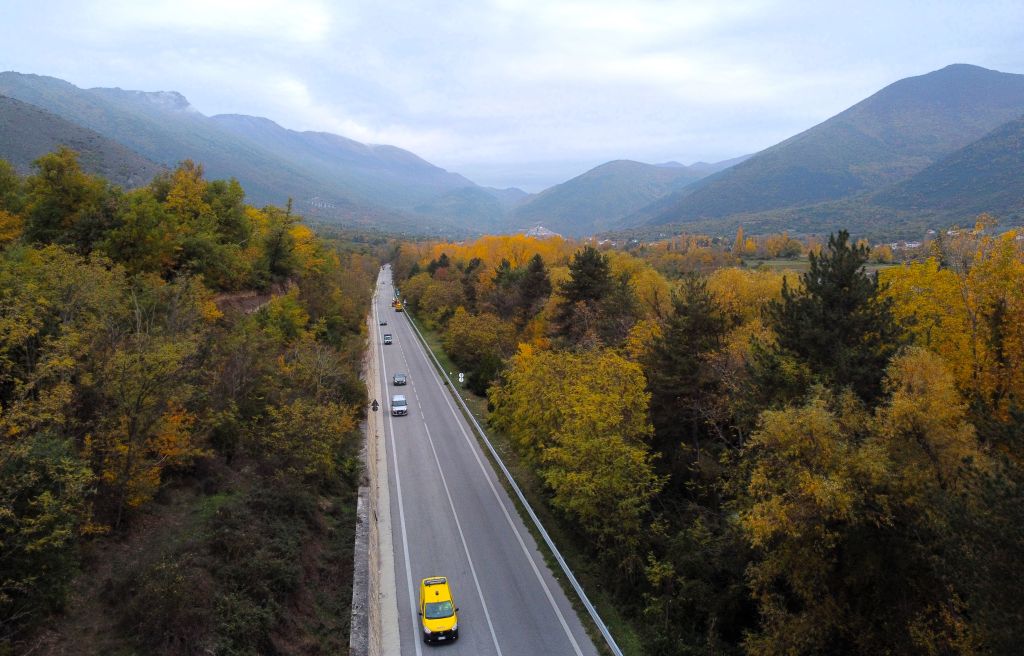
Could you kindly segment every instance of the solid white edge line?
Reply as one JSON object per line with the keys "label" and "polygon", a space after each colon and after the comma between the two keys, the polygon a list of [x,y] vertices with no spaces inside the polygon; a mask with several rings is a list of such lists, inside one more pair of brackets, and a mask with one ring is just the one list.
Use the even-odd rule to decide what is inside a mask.
{"label": "solid white edge line", "polygon": [[[397,452],[394,440],[394,434],[393,417],[390,412],[390,402],[386,412],[388,413],[389,436],[393,462],[402,539],[403,554],[406,573],[411,617],[413,628],[413,642],[416,655],[422,656],[422,649],[420,643],[420,635],[422,631],[417,620],[417,606],[415,602],[407,533],[401,487],[400,474],[398,467]],[[379,343],[379,350],[381,361],[381,371],[383,375],[381,384],[386,386],[388,380],[385,357],[382,343]],[[379,333],[379,319],[377,303],[374,302],[374,317],[378,324],[377,328]],[[380,406],[384,411],[384,400],[389,397],[386,392]],[[401,643],[401,634],[399,634],[399,643]]]}
{"label": "solid white edge line", "polygon": [[483,473],[494,496],[502,510],[505,517],[544,591],[546,596],[577,656],[584,655],[575,637],[555,599],[547,583],[544,579],[534,559],[499,494],[477,450],[478,445],[470,437],[464,424],[464,419],[455,409],[439,375],[434,367],[426,357],[425,348],[421,342],[419,351],[441,389],[447,405],[454,416],[461,432]]}

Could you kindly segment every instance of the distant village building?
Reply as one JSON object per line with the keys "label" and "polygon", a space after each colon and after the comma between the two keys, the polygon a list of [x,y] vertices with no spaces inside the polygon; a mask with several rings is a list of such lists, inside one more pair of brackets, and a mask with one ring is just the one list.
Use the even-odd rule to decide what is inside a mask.
{"label": "distant village building", "polygon": [[324,199],[318,197],[314,197],[308,202],[312,207],[320,209],[331,209],[336,208],[334,204]]}
{"label": "distant village building", "polygon": [[918,241],[899,241],[895,242],[892,242],[887,245],[894,251],[909,250],[919,248],[922,246],[922,242]]}
{"label": "distant village building", "polygon": [[544,238],[559,237],[563,236],[558,233],[552,231],[538,224],[523,233],[529,237]]}

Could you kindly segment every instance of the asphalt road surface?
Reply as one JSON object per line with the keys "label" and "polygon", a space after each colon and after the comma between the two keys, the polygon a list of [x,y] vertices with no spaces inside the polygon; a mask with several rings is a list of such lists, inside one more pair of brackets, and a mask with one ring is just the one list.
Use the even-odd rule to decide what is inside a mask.
{"label": "asphalt road surface", "polygon": [[[390,304],[394,294],[388,266],[379,277],[374,307],[376,330],[393,335],[393,345],[383,345],[381,339],[375,340],[381,375],[379,395],[383,412],[401,654],[420,656],[424,654],[524,656],[560,655],[596,656],[597,652],[558,582],[554,579],[512,503],[414,333],[405,314],[394,311]],[[424,645],[417,610],[419,581],[429,576],[448,576],[458,610],[459,639],[451,644]],[[410,408],[407,416],[390,416],[391,396],[405,394]],[[396,387],[391,382],[396,371],[408,374],[408,385]]]}

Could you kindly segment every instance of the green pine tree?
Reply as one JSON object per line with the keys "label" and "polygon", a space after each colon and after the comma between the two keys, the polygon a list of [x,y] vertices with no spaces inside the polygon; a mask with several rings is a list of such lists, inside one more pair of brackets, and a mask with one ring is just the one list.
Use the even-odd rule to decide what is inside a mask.
{"label": "green pine tree", "polygon": [[810,270],[799,277],[803,287],[794,290],[784,282],[781,302],[772,302],[767,309],[767,319],[777,336],[777,349],[773,355],[780,357],[790,356],[810,369],[813,374],[827,384],[836,388],[849,387],[865,402],[874,402],[882,393],[882,380],[887,363],[905,341],[903,329],[893,317],[890,299],[881,298],[877,275],[869,275],[864,267],[869,255],[868,247],[849,244],[849,233],[845,230],[829,237],[827,249],[818,256],[810,253]]}

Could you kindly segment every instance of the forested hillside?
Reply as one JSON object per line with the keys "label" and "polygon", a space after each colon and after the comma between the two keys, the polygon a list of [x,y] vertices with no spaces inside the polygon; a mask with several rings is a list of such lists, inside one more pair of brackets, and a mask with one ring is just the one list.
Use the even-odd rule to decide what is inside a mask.
{"label": "forested hillside", "polygon": [[[347,653],[359,423],[366,394],[358,373],[365,341],[364,321],[379,261],[367,245],[319,239],[287,208],[249,206],[235,180],[205,180],[202,168],[188,161],[130,192],[81,171],[74,152],[64,149],[41,157],[26,178],[0,160],[0,509],[0,653],[68,654]],[[266,301],[258,310],[243,314],[224,301],[234,293],[263,290]]]}
{"label": "forested hillside", "polygon": [[[472,243],[403,244],[394,268],[409,310],[435,332],[474,392],[487,395],[489,426],[576,555],[573,565],[599,594],[613,596],[604,609],[626,620],[619,641],[636,654],[1011,654],[1024,638],[1019,598],[1024,581],[1019,565],[1024,557],[1024,460],[1024,243],[1013,230],[996,237],[984,216],[977,228],[940,236],[928,257],[872,275],[865,272],[870,250],[841,232],[809,251],[808,271],[800,275],[742,268],[696,240],[676,240],[626,253],[557,239],[485,238]],[[740,252],[755,246],[739,233]]]}
{"label": "forested hillside", "polygon": [[114,141],[32,105],[0,95],[0,158],[8,161],[22,174],[28,173],[37,158],[64,145],[74,149],[79,155],[82,168],[87,172],[104,177],[114,183],[129,188],[144,185],[163,168]]}

